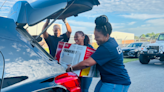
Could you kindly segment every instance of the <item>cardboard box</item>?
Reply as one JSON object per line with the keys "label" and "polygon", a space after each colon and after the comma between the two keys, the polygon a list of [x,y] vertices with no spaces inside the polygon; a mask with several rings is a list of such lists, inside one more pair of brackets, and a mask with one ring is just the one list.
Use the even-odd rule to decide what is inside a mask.
{"label": "cardboard box", "polygon": [[[59,42],[58,45],[56,53],[56,60],[58,60],[58,61],[62,66],[66,68],[69,67],[66,65],[71,65],[71,66],[75,65],[84,60],[90,57],[95,51],[95,50],[86,46],[79,45],[75,44],[71,44],[66,42]],[[79,76],[97,77],[96,71],[96,67],[94,66],[90,67],[89,67],[85,69],[74,71],[74,73],[75,73]]]}

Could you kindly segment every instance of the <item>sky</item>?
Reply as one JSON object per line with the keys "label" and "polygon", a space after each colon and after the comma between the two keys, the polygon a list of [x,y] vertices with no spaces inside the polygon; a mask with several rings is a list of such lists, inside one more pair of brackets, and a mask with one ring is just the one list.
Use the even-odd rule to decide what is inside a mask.
{"label": "sky", "polygon": [[[86,34],[93,34],[94,30],[95,24],[94,25],[95,18],[101,15],[106,15],[108,18],[110,23],[111,23],[113,30],[113,31],[117,31],[130,33],[134,33],[136,35],[134,36],[139,36],[142,34],[150,33],[154,32],[155,33],[159,33],[164,32],[164,9],[163,4],[164,6],[164,1],[162,0],[99,0],[100,4],[99,6],[94,6],[92,10],[78,15],[77,17],[71,17],[67,18],[67,20],[71,27],[73,32],[72,33],[73,36],[76,31],[82,31]],[[18,0],[7,0],[4,5],[0,10],[0,16],[7,16],[11,8],[16,1],[20,1]],[[64,25],[62,21],[60,20],[58,20],[54,23],[59,23],[63,25]],[[1,7],[5,0],[0,0],[0,7]],[[65,26],[62,26],[63,32],[66,32],[66,30]],[[34,0],[26,0],[30,3],[36,1]]]}

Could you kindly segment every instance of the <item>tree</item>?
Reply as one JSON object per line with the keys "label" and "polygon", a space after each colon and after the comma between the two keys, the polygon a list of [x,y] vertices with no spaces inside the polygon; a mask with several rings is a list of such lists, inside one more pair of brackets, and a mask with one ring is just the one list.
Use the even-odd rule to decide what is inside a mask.
{"label": "tree", "polygon": [[151,33],[154,37],[155,33],[154,32]]}
{"label": "tree", "polygon": [[139,37],[141,38],[144,38],[153,40],[157,39],[160,33],[155,34],[154,32],[150,33],[145,34],[147,35],[143,34]]}
{"label": "tree", "polygon": [[145,38],[146,37],[145,34],[143,34],[139,37],[141,38]]}
{"label": "tree", "polygon": [[157,39],[160,33],[156,33],[158,34],[155,34],[155,39]]}
{"label": "tree", "polygon": [[152,33],[148,33],[144,36],[148,37],[152,37],[153,36]]}

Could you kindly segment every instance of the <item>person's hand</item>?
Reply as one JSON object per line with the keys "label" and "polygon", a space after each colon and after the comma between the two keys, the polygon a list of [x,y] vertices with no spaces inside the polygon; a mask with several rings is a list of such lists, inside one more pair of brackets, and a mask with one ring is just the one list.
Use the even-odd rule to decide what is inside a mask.
{"label": "person's hand", "polygon": [[69,66],[66,70],[66,72],[71,72],[70,68]]}
{"label": "person's hand", "polygon": [[62,19],[65,24],[67,23],[67,19],[65,18],[63,19]]}
{"label": "person's hand", "polygon": [[66,70],[66,72],[73,72],[72,66],[70,65],[66,65],[68,66]]}

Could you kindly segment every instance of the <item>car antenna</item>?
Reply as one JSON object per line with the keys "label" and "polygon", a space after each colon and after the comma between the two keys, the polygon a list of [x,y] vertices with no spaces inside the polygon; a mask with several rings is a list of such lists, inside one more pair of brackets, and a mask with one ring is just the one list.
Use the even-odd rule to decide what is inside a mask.
{"label": "car antenna", "polygon": [[0,8],[1,9],[7,0],[5,0],[1,7]]}

